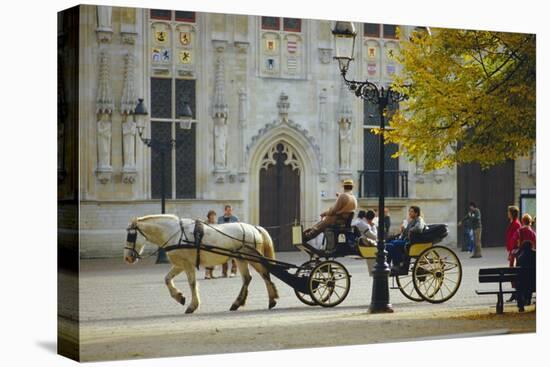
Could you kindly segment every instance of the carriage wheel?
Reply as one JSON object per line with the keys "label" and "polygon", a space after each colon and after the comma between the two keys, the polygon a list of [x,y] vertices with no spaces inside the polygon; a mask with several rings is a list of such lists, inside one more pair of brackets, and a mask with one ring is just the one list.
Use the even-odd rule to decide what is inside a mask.
{"label": "carriage wheel", "polygon": [[[315,266],[319,262],[315,260],[309,260],[301,265],[296,273],[296,277],[304,277],[309,278],[311,271]],[[317,306],[317,304],[311,297],[309,293],[303,293],[298,291],[294,289],[295,294],[300,301],[305,304],[311,306]]]}
{"label": "carriage wheel", "polygon": [[341,264],[333,260],[329,260],[321,262],[312,269],[308,283],[311,297],[318,305],[325,307],[333,307],[339,304],[345,299],[349,292],[350,288],[350,275],[346,268]]}
{"label": "carriage wheel", "polygon": [[413,267],[412,271],[412,275],[414,287],[419,296],[431,303],[441,303],[447,301],[455,295],[460,285],[462,277],[462,270],[460,261],[453,251],[443,246],[434,246],[423,251],[418,258]]}
{"label": "carriage wheel", "polygon": [[410,300],[417,302],[421,302],[425,300],[417,293],[415,288],[413,280],[412,269],[414,268],[414,264],[412,264],[411,268],[406,275],[399,275],[395,277],[398,286],[400,291],[404,296]]}

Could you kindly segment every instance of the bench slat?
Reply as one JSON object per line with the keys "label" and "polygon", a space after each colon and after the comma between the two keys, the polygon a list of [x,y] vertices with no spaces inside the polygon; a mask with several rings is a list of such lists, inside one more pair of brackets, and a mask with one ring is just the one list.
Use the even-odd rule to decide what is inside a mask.
{"label": "bench slat", "polygon": [[501,294],[499,293],[505,294],[509,294],[516,293],[516,291],[514,290],[508,290],[500,292],[498,290],[494,291],[483,291],[475,290],[476,294],[481,295],[486,295]]}
{"label": "bench slat", "polygon": [[506,267],[508,268],[501,267],[503,268],[491,268],[479,269],[479,276],[484,275],[513,274],[517,274],[520,272],[521,268],[517,267],[512,268]]}
{"label": "bench slat", "polygon": [[490,283],[509,282],[514,281],[518,279],[517,275],[493,275],[489,276],[479,276],[478,282],[482,283]]}

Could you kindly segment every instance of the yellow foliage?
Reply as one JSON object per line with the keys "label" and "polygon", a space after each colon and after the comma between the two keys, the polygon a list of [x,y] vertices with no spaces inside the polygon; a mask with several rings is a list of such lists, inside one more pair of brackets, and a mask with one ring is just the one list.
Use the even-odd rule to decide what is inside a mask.
{"label": "yellow foliage", "polygon": [[[400,110],[393,115],[390,124],[391,130],[386,131],[386,141],[398,143],[409,158],[422,161],[427,170],[437,169],[457,163],[477,162],[486,167],[527,154],[535,143],[536,123],[535,103],[536,99],[536,54],[535,35],[514,33],[443,29],[432,29],[432,37],[419,33],[414,33],[409,41],[402,41],[402,50],[398,58],[403,67],[403,72],[394,79],[394,88],[406,93],[411,97],[400,105]],[[409,84],[410,88],[400,87]]]}

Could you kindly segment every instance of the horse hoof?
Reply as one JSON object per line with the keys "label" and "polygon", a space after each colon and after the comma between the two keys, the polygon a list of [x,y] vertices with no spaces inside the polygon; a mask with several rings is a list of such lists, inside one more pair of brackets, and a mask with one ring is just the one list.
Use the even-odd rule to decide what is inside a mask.
{"label": "horse hoof", "polygon": [[188,307],[185,312],[186,314],[190,314],[194,312],[196,310],[190,307]]}
{"label": "horse hoof", "polygon": [[277,303],[274,299],[272,300],[270,300],[269,305],[269,309],[272,309]]}
{"label": "horse hoof", "polygon": [[239,307],[239,306],[234,304],[230,307],[230,311],[236,311]]}
{"label": "horse hoof", "polygon": [[185,305],[186,301],[186,298],[182,295],[180,294],[177,301],[182,305]]}

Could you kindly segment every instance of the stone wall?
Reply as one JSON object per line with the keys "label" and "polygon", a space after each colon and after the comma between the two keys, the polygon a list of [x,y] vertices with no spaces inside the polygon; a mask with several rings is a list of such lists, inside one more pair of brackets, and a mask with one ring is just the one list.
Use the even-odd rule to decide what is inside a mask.
{"label": "stone wall", "polygon": [[[333,59],[333,40],[330,32],[331,22],[302,19],[300,35],[291,35],[283,31],[269,32],[261,29],[261,18],[256,16],[196,13],[196,22],[187,25],[171,24],[169,29],[175,32],[190,32],[193,42],[187,45],[178,44],[172,56],[176,58],[183,49],[192,52],[192,63],[175,63],[168,75],[194,79],[196,83],[196,122],[197,142],[196,200],[167,200],[167,213],[203,218],[209,209],[221,211],[224,203],[234,204],[236,214],[244,221],[258,224],[258,175],[265,152],[280,140],[289,145],[299,157],[298,165],[302,174],[301,219],[306,225],[317,219],[322,208],[330,203],[343,178],[359,179],[357,172],[363,168],[363,103],[347,90],[342,90],[341,76]],[[156,29],[147,9],[81,6],[80,65],[80,166],[81,232],[80,247],[82,258],[120,256],[125,236],[124,230],[132,216],[159,213],[159,200],[151,200],[151,152],[136,136],[125,135],[132,128],[127,101],[141,96],[150,111],[150,79],[160,68],[152,59],[153,36]],[[416,204],[423,208],[428,222],[448,223],[451,230],[450,242],[456,238],[454,223],[456,216],[456,180],[454,170],[425,175],[412,163],[400,158],[400,170],[409,170],[409,199],[388,201],[395,218],[404,218],[409,205]],[[398,39],[360,37],[362,42],[357,42],[357,58],[347,76],[387,84],[399,69],[391,54],[398,51]],[[214,130],[225,119],[227,124],[226,163],[216,160]],[[351,123],[350,145],[351,161],[344,166],[340,155],[340,129]],[[128,170],[124,148],[129,136],[135,143],[135,166]],[[266,69],[268,58],[277,58],[281,69],[274,73]],[[270,39],[278,39],[276,51],[266,48]],[[412,27],[403,26],[402,37],[407,38]],[[151,126],[145,122],[146,136]],[[128,54],[133,55],[132,62],[128,62]]]}

